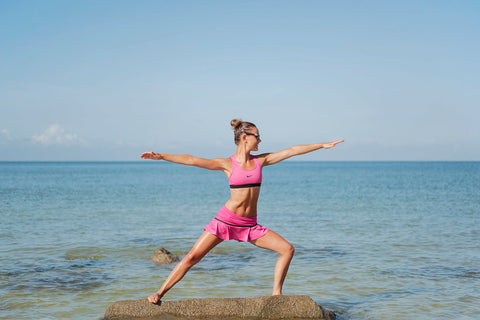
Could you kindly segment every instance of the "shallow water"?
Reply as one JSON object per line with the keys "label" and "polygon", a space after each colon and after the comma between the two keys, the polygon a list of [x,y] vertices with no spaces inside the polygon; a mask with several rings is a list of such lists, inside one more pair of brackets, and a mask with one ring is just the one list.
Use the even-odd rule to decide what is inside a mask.
{"label": "shallow water", "polygon": [[[356,320],[375,319],[478,319],[480,294],[480,223],[480,162],[286,162],[265,169],[259,206],[259,222],[281,234],[297,248],[284,288],[284,294],[308,295],[321,305],[338,313],[340,319]],[[0,163],[0,319],[99,319],[114,301],[143,298],[157,290],[174,266],[155,265],[150,258],[156,248],[164,247],[178,255],[185,255],[228,196],[228,183],[223,173],[157,162],[105,163],[24,163],[5,163]],[[236,241],[223,243],[206,256],[164,299],[170,300],[211,297],[250,297],[270,295],[276,254]]]}

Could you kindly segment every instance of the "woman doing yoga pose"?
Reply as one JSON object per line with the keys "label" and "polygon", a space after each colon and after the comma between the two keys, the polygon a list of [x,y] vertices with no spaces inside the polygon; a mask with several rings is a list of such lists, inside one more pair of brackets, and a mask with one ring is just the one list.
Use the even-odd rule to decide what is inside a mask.
{"label": "woman doing yoga pose", "polygon": [[234,139],[237,146],[235,154],[228,158],[205,159],[189,155],[182,155],[160,154],[152,151],[141,154],[141,158],[157,160],[161,160],[213,170],[223,171],[228,178],[231,196],[211,222],[205,227],[204,231],[188,254],[177,264],[159,290],[147,299],[153,303],[159,302],[166,292],[182,279],[189,269],[197,263],[213,248],[225,240],[235,240],[243,242],[249,242],[258,247],[274,251],[279,254],[274,273],[274,282],[272,295],[281,295],[284,281],[291,261],[294,254],[294,247],[276,232],[257,224],[257,202],[259,197],[262,178],[262,168],[279,162],[294,156],[311,152],[323,148],[328,149],[344,141],[298,145],[276,152],[254,156],[250,153],[258,150],[258,146],[261,141],[259,131],[253,123],[235,119],[230,122],[234,132]]}

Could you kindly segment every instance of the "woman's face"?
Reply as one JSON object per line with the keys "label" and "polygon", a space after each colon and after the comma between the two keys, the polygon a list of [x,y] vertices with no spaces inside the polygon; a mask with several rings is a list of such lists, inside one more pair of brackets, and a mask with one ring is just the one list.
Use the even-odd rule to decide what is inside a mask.
{"label": "woman's face", "polygon": [[261,141],[258,129],[255,127],[251,128],[249,128],[245,133],[246,138],[247,148],[253,151],[258,151],[258,146]]}

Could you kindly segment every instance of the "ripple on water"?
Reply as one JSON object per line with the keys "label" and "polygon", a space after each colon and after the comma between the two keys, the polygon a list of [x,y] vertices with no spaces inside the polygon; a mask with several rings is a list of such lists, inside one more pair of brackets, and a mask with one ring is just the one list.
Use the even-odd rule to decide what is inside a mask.
{"label": "ripple on water", "polygon": [[81,259],[77,259],[67,258],[69,259],[47,260],[41,260],[34,264],[21,264],[6,270],[0,270],[0,276],[2,283],[1,288],[8,291],[25,290],[31,291],[34,290],[46,290],[50,289],[59,290],[85,290],[94,289],[104,285],[112,279],[104,272],[96,270],[102,265],[101,260]]}
{"label": "ripple on water", "polygon": [[473,267],[457,266],[453,267],[449,266],[427,266],[429,267],[415,268],[398,268],[387,270],[381,272],[382,274],[393,275],[400,277],[417,277],[429,279],[433,280],[446,279],[480,279],[480,269]]}
{"label": "ripple on water", "polygon": [[295,259],[324,259],[334,257],[339,257],[347,255],[347,252],[335,247],[313,248],[306,248],[296,245],[295,248]]}

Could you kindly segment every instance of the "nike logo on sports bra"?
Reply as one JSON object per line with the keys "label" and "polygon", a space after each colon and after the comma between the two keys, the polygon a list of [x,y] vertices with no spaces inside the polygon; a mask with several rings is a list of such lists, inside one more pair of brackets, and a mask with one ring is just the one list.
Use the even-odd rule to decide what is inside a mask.
{"label": "nike logo on sports bra", "polygon": [[242,188],[257,187],[261,186],[262,178],[262,167],[257,158],[253,157],[255,165],[254,169],[248,170],[244,169],[239,165],[234,156],[231,156],[232,164],[232,171],[229,178],[229,182],[230,188],[236,189],[237,188]]}

